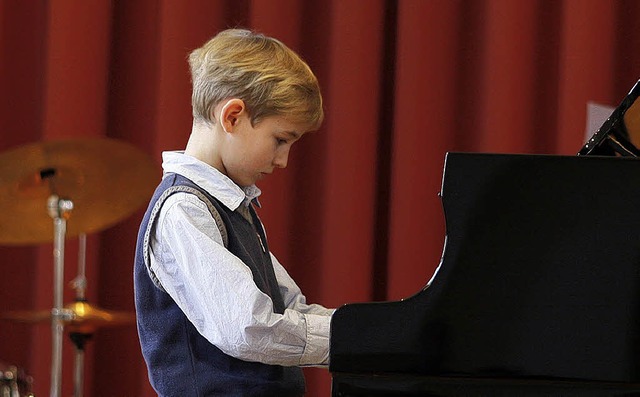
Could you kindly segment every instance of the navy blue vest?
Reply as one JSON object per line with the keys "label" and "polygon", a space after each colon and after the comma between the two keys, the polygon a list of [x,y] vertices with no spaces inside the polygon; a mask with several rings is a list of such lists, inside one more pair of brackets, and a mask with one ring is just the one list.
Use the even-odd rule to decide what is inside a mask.
{"label": "navy blue vest", "polygon": [[165,177],[155,192],[141,224],[138,236],[134,269],[135,300],[138,330],[143,355],[147,364],[150,381],[159,396],[175,397],[208,396],[302,396],[305,390],[303,373],[299,367],[287,367],[244,361],[228,356],[201,336],[168,294],[154,283],[144,261],[144,236],[149,222],[152,209],[164,191],[173,186],[189,186],[202,192],[216,208],[226,227],[228,238],[227,248],[251,269],[256,285],[273,299],[275,312],[283,313],[284,306],[274,273],[265,236],[255,213],[251,208],[255,228],[238,213],[230,210],[189,180],[179,175],[172,174]]}

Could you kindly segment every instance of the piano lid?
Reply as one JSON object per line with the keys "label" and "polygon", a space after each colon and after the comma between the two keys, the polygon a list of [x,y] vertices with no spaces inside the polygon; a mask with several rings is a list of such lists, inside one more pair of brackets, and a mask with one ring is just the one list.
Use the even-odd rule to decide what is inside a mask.
{"label": "piano lid", "polygon": [[347,304],[336,311],[331,322],[330,370],[333,376],[333,396],[417,396],[500,395],[614,396],[640,394],[640,212],[636,210],[640,197],[640,164],[634,159],[640,152],[640,105],[635,102],[640,93],[640,80],[576,156],[447,153],[441,195],[446,222],[446,238],[442,261],[431,282],[416,294],[401,301]]}
{"label": "piano lid", "polygon": [[640,157],[640,126],[640,100],[636,104],[636,100],[640,94],[640,79],[632,88],[617,108],[613,111],[611,115],[579,151],[577,155],[591,155],[620,156]]}

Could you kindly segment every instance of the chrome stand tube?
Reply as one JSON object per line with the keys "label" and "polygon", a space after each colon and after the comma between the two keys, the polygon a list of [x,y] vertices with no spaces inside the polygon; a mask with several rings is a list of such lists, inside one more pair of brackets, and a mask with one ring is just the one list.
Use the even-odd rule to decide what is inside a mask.
{"label": "chrome stand tube", "polygon": [[63,321],[65,314],[63,303],[64,263],[64,249],[66,230],[66,223],[74,204],[69,200],[60,199],[57,195],[53,195],[48,198],[47,206],[49,214],[53,219],[54,231],[54,244],[53,248],[54,270],[54,275],[53,298],[54,306],[52,310],[52,345],[51,368],[51,380],[50,397],[60,397],[61,393],[62,359],[62,355],[64,323]]}

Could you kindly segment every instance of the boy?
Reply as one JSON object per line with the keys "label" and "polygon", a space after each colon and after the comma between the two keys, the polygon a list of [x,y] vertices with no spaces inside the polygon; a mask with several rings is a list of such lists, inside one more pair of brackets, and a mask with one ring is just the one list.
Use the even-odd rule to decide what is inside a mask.
{"label": "boy", "polygon": [[275,39],[244,30],[232,29],[220,33],[189,56],[193,88],[192,102],[194,121],[185,152],[163,152],[163,178],[153,197],[140,227],[134,270],[135,301],[139,336],[151,383],[159,396],[301,396],[305,391],[301,365],[326,365],[328,361],[330,318],[334,311],[318,305],[308,305],[298,287],[269,250],[263,227],[253,207],[260,193],[254,183],[278,168],[286,167],[290,148],[305,132],[317,129],[323,120],[322,100],[317,80],[307,65],[291,50]]}

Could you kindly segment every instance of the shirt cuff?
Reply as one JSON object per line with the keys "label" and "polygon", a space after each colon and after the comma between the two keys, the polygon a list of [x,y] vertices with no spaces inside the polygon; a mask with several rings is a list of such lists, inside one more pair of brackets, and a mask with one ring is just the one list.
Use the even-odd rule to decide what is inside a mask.
{"label": "shirt cuff", "polygon": [[328,365],[329,357],[329,341],[331,316],[327,316],[310,314],[304,314],[306,325],[306,344],[300,362],[300,366],[323,365]]}

